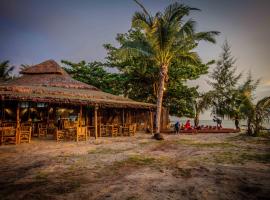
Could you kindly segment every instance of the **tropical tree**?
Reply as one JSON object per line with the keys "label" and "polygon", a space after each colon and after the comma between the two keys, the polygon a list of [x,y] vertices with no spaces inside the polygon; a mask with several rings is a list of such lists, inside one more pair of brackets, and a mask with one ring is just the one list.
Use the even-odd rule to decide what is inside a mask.
{"label": "tropical tree", "polygon": [[253,107],[254,109],[254,116],[253,120],[254,126],[254,134],[257,136],[263,127],[263,123],[264,121],[268,121],[269,123],[270,115],[270,96],[267,97],[265,97],[257,102],[257,104]]}
{"label": "tropical tree", "polygon": [[6,80],[10,79],[11,78],[10,73],[14,70],[14,66],[10,66],[9,63],[9,61],[7,60],[0,63],[0,79],[5,81]]}
{"label": "tropical tree", "polygon": [[214,37],[219,33],[215,31],[195,33],[195,21],[191,20],[191,19],[184,22],[183,18],[189,15],[191,11],[196,11],[197,9],[177,2],[170,5],[166,8],[163,13],[158,12],[153,16],[148,12],[142,4],[141,4],[136,0],[134,1],[141,7],[142,11],[140,12],[135,12],[132,19],[132,27],[140,30],[144,35],[145,40],[140,40],[130,41],[123,45],[121,48],[131,55],[137,54],[141,55],[145,58],[152,61],[159,69],[159,75],[157,93],[157,106],[155,123],[156,121],[156,128],[155,139],[162,139],[160,132],[160,122],[163,96],[165,84],[168,80],[168,70],[173,60],[177,60],[179,62],[194,65],[201,63],[201,61],[197,53],[192,51],[197,45],[200,40],[208,41],[214,43],[215,41]]}
{"label": "tropical tree", "polygon": [[31,65],[25,64],[21,64],[20,69],[20,71],[22,71],[30,67],[31,67]]}
{"label": "tropical tree", "polygon": [[231,54],[230,46],[229,45],[227,41],[225,41],[222,47],[222,52],[220,56],[220,59],[216,62],[216,66],[213,71],[209,77],[213,80],[208,82],[213,89],[214,94],[215,93],[213,101],[213,113],[220,116],[224,119],[224,116],[229,116],[231,113],[232,107],[235,101],[234,101],[237,94],[238,84],[240,79],[242,75],[241,73],[239,74],[236,73],[236,69],[237,69],[235,65],[236,60]]}
{"label": "tropical tree", "polygon": [[247,124],[249,132],[251,131],[251,122],[248,118],[252,118],[253,112],[253,108],[252,110],[254,98],[254,93],[260,81],[259,79],[255,80],[253,78],[251,74],[252,73],[249,73],[245,82],[239,86],[236,90],[232,91],[232,98],[231,102],[227,116],[231,119],[238,120],[242,119],[246,119],[249,123]]}
{"label": "tropical tree", "polygon": [[73,78],[85,83],[92,85],[106,92],[111,93],[116,95],[123,94],[123,90],[125,78],[122,74],[116,73],[110,73],[105,70],[102,63],[98,62],[93,62],[87,63],[84,61],[77,63],[69,62],[71,61],[62,60],[62,63],[66,65],[65,66],[64,69],[70,74],[71,74]]}
{"label": "tropical tree", "polygon": [[263,127],[263,122],[268,121],[269,123],[270,115],[270,97],[265,97],[263,98],[256,103],[258,104],[254,104],[248,99],[246,99],[246,101],[242,108],[242,112],[246,114],[247,118],[247,135],[254,135],[254,136],[258,135]]}
{"label": "tropical tree", "polygon": [[[116,68],[125,79],[123,90],[125,96],[135,100],[142,101],[155,104],[157,102],[158,84],[159,68],[153,60],[146,56],[139,54],[135,51],[129,51],[129,54],[121,48],[114,47],[110,44],[105,44],[104,46],[107,51],[106,63],[103,64],[106,66]],[[200,63],[191,65],[190,63],[184,63],[174,59],[171,64],[168,70],[168,77],[170,77],[166,83],[163,99],[163,106],[169,110],[170,115],[181,117],[181,116],[193,117],[193,105],[192,103],[197,93],[197,87],[190,87],[186,86],[186,81],[197,79],[201,74],[206,74],[208,70],[208,66],[211,62],[204,64]],[[127,34],[117,34],[116,40],[119,44],[119,46],[123,46],[127,43],[130,43],[136,41],[145,41],[146,39],[144,34],[139,29],[130,29]]]}
{"label": "tropical tree", "polygon": [[194,125],[196,128],[199,124],[199,118],[201,113],[202,113],[211,107],[213,98],[214,98],[215,93],[211,91],[201,94],[198,94],[198,95],[194,102],[194,108],[195,112],[194,119]]}

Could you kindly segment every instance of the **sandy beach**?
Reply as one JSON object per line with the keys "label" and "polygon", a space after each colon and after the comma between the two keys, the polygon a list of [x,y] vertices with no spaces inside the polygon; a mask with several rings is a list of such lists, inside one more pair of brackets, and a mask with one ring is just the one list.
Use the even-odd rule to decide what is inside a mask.
{"label": "sandy beach", "polygon": [[238,133],[228,134],[173,135],[165,135],[165,141],[156,141],[151,139],[149,135],[140,133],[133,137],[104,138],[85,142],[59,142],[44,140],[34,140],[29,144],[0,146],[0,199],[125,199],[238,199],[268,199],[270,192],[270,139],[250,137]]}

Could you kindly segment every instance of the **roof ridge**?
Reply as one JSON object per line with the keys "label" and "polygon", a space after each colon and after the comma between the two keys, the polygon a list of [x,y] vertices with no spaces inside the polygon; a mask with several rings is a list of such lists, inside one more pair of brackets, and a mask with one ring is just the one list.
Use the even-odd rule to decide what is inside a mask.
{"label": "roof ridge", "polygon": [[55,74],[59,74],[67,76],[69,76],[67,72],[63,69],[62,68],[57,62],[51,59],[38,64],[28,67],[20,72],[22,74]]}

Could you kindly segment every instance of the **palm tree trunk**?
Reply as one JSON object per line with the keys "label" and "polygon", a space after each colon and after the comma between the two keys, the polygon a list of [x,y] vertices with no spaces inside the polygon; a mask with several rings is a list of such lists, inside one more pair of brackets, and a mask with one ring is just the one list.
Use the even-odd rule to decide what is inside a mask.
{"label": "palm tree trunk", "polygon": [[168,67],[167,65],[163,65],[160,70],[159,85],[157,97],[157,102],[156,119],[155,118],[156,125],[156,129],[155,133],[154,138],[159,140],[163,138],[160,133],[160,129],[161,129],[160,125],[161,117],[162,107],[163,97],[165,81],[167,75]]}
{"label": "palm tree trunk", "polygon": [[251,136],[252,134],[251,120],[248,116],[247,125],[247,135]]}
{"label": "palm tree trunk", "polygon": [[194,126],[197,127],[198,127],[199,123],[199,113],[196,113],[195,115],[194,122]]}

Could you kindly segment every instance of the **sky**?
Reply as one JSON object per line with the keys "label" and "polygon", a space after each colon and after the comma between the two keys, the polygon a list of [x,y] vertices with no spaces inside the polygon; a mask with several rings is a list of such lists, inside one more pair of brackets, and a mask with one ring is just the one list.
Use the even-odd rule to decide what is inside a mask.
{"label": "sky", "polygon": [[[11,64],[18,68],[21,64],[36,64],[49,59],[53,59],[59,62],[63,59],[75,62],[85,60],[90,62],[95,60],[102,61],[106,58],[106,52],[102,45],[106,43],[110,43],[116,45],[115,38],[117,33],[124,33],[128,31],[131,25],[131,19],[134,12],[141,9],[131,0],[20,0],[0,0],[0,61],[5,60],[10,60]],[[206,62],[213,59],[217,59],[221,51],[221,47],[226,38],[231,46],[232,53],[237,60],[236,64],[238,71],[246,74],[250,71],[255,78],[261,78],[261,83],[256,94],[257,98],[261,98],[270,94],[270,11],[270,0],[182,0],[181,2],[200,9],[200,12],[191,13],[189,17],[197,21],[197,31],[204,31],[216,30],[222,32],[217,38],[217,43],[213,45],[203,42],[198,46],[197,50],[202,59]],[[145,6],[153,14],[158,11],[162,11],[166,6],[175,1],[169,0],[140,0]],[[208,76],[203,76],[195,81],[189,81],[187,84],[191,86],[200,85],[200,91],[208,91],[209,87],[206,82]],[[207,118],[210,113],[205,113],[202,118]],[[209,69],[211,71],[214,66]]]}

